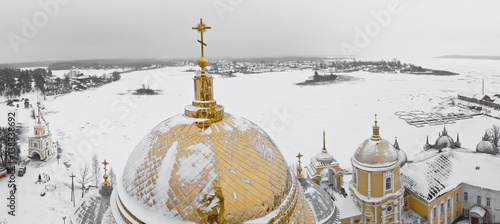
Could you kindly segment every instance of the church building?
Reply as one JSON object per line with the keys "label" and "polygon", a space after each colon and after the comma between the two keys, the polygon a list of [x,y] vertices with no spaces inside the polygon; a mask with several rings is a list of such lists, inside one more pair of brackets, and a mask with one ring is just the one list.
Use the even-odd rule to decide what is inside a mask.
{"label": "church building", "polygon": [[34,131],[33,136],[28,137],[29,143],[29,149],[28,156],[32,159],[46,160],[50,155],[54,154],[53,149],[51,135],[48,124],[44,119],[42,122],[41,115],[41,105],[39,101],[37,104],[37,121],[34,126]]}

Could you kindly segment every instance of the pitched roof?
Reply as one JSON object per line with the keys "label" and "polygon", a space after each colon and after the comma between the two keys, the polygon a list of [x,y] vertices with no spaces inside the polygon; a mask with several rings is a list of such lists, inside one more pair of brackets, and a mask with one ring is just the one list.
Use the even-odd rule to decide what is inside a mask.
{"label": "pitched roof", "polygon": [[497,155],[492,155],[481,153],[475,153],[472,151],[464,149],[455,149],[451,150],[447,148],[441,154],[436,150],[428,150],[415,155],[417,161],[409,162],[406,166],[401,168],[401,175],[405,188],[428,202],[433,200],[463,183],[490,189],[500,191],[500,178],[487,178],[495,176],[500,168],[500,157]]}

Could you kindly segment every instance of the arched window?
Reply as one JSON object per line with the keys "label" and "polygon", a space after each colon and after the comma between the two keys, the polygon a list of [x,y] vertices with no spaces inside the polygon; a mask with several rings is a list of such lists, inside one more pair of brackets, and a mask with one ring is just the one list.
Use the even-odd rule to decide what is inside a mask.
{"label": "arched window", "polygon": [[38,135],[38,130],[35,130],[35,135]]}
{"label": "arched window", "polygon": [[356,169],[353,173],[353,180],[354,184],[357,184],[357,174]]}
{"label": "arched window", "polygon": [[36,142],[34,142],[33,145],[34,148],[38,148],[38,143]]}
{"label": "arched window", "polygon": [[386,179],[386,190],[390,190],[392,187],[392,179],[393,178],[389,177],[387,178]]}

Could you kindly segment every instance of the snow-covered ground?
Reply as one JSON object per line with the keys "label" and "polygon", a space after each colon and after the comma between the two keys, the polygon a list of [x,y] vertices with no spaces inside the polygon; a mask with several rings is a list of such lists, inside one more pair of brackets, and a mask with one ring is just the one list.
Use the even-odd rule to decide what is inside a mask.
{"label": "snow-covered ground", "polygon": [[[449,106],[450,99],[455,98],[460,91],[479,92],[481,88],[481,80],[485,79],[487,93],[500,89],[500,65],[498,61],[480,60],[426,59],[422,60],[401,60],[430,68],[446,70],[462,74],[458,76],[426,76],[399,74],[374,74],[361,72],[348,74],[363,79],[359,81],[317,86],[298,86],[293,84],[306,80],[314,71],[308,70],[242,75],[232,78],[215,77],[214,84],[215,100],[224,107],[226,112],[247,118],[266,130],[275,141],[289,163],[294,163],[298,152],[304,155],[304,165],[308,165],[308,159],[320,152],[322,145],[322,130],[326,130],[326,148],[344,168],[350,168],[350,158],[360,143],[371,136],[374,114],[378,114],[381,137],[393,142],[396,135],[400,146],[408,155],[421,151],[427,134],[432,144],[443,126],[429,126],[418,128],[409,125],[393,113],[397,111],[421,110],[425,112],[458,112],[458,108]],[[184,111],[184,106],[189,105],[193,99],[193,72],[183,72],[187,67],[170,67],[160,69],[122,74],[122,80],[97,88],[50,98],[42,103],[46,106],[45,119],[49,122],[54,141],[59,141],[64,152],[59,165],[54,157],[45,162],[33,162],[29,164],[26,175],[16,179],[18,187],[16,217],[7,216],[7,206],[0,206],[0,222],[6,218],[10,223],[62,223],[62,216],[68,216],[72,207],[69,189],[66,185],[71,183],[70,173],[78,174],[79,164],[91,161],[92,153],[96,153],[101,161],[107,159],[119,178],[131,152],[144,135],[158,123]],[[480,116],[445,126],[454,139],[458,131],[463,147],[474,149],[486,130],[494,124],[500,125],[500,120]],[[56,191],[48,192],[43,198],[39,195],[45,186],[34,184],[39,173],[48,173],[52,179],[47,183],[57,186]],[[162,94],[151,96],[136,96],[127,92],[144,84],[148,84],[154,89],[163,89]],[[7,203],[7,182],[4,178],[0,183],[0,199]],[[28,112],[17,121],[32,125],[34,121],[29,116]],[[5,104],[0,104],[2,115],[7,110]],[[78,200],[82,195],[78,187],[75,195]],[[68,168],[62,163],[66,162],[72,165]]]}

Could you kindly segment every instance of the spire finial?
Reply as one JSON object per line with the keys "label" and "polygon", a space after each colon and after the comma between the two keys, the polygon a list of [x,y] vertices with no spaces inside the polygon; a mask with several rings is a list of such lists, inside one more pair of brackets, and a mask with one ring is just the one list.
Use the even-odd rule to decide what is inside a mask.
{"label": "spire finial", "polygon": [[374,120],[375,125],[373,127],[373,134],[371,140],[376,141],[382,140],[381,139],[379,133],[379,126],[376,124],[378,123],[377,118],[377,114],[375,114],[375,122]]}
{"label": "spire finial", "polygon": [[426,143],[428,146],[429,144],[429,139],[427,134]]}
{"label": "spire finial", "polygon": [[185,108],[185,115],[189,117],[194,118],[204,119],[205,121],[197,123],[199,127],[208,127],[211,123],[216,122],[222,120],[224,112],[224,108],[220,105],[218,105],[214,99],[213,92],[213,77],[203,69],[208,65],[208,59],[204,55],[204,46],[207,46],[203,39],[203,33],[212,27],[207,26],[200,18],[200,23],[196,27],[192,27],[192,29],[197,30],[201,35],[201,40],[197,40],[201,45],[201,57],[198,58],[197,63],[201,68],[201,72],[197,74],[194,78],[195,88],[195,99],[191,104],[195,107],[189,106]]}
{"label": "spire finial", "polygon": [[396,136],[395,139],[394,147],[399,150],[400,149],[399,146],[398,141]]}
{"label": "spire finial", "polygon": [[301,164],[301,160],[300,162],[301,157],[302,157],[304,156],[300,154],[300,151],[299,154],[295,157],[297,157],[299,161],[298,160],[299,165],[297,169],[298,171],[298,175],[296,175],[300,178],[303,178],[303,175],[301,173],[302,169]]}
{"label": "spire finial", "polygon": [[325,130],[323,130],[323,151],[327,152],[326,151],[325,136]]}
{"label": "spire finial", "polygon": [[42,124],[41,123],[40,117],[41,115],[41,108],[40,110],[41,104],[39,100],[37,103],[38,117],[38,125]]}
{"label": "spire finial", "polygon": [[106,166],[109,164],[105,159],[104,162],[101,163],[104,165],[104,169],[105,173],[103,176],[104,180],[103,186],[105,187],[110,186],[110,183],[106,180],[108,179],[107,170]]}
{"label": "spire finial", "polygon": [[486,129],[485,131],[485,135],[483,137],[483,141],[489,141],[489,137]]}

